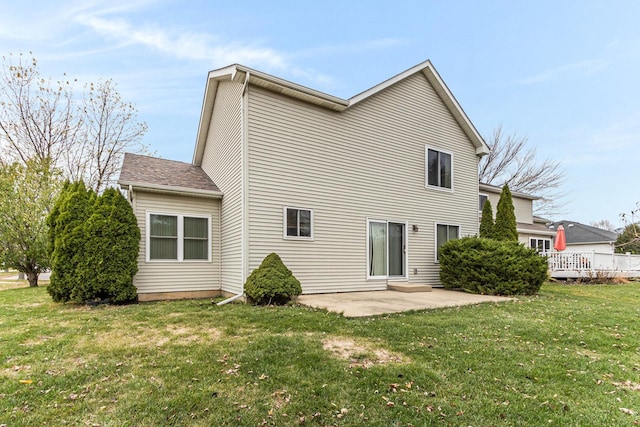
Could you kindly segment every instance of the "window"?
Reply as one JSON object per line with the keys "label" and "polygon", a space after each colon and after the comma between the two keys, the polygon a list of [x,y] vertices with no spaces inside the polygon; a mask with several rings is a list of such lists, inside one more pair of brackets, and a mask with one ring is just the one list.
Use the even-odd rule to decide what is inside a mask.
{"label": "window", "polygon": [[458,239],[460,234],[460,227],[454,225],[436,224],[436,261],[438,261],[440,248],[447,242],[454,239]]}
{"label": "window", "polygon": [[313,211],[309,209],[305,209],[285,207],[284,211],[285,227],[285,232],[284,237],[291,239],[304,239],[311,240],[313,237],[313,230],[312,226],[313,220]]}
{"label": "window", "polygon": [[530,247],[537,250],[539,252],[549,252],[551,247],[551,240],[549,239],[535,238],[531,238],[530,241]]}
{"label": "window", "polygon": [[488,196],[484,194],[479,194],[479,212],[482,212],[484,205],[488,199]]}
{"label": "window", "polygon": [[147,213],[148,234],[147,245],[147,260],[184,261],[210,261],[210,218],[205,216],[194,216],[178,214],[163,214]]}
{"label": "window", "polygon": [[430,148],[426,148],[426,152],[427,185],[437,187],[448,189],[452,189],[452,155],[453,154],[435,150]]}

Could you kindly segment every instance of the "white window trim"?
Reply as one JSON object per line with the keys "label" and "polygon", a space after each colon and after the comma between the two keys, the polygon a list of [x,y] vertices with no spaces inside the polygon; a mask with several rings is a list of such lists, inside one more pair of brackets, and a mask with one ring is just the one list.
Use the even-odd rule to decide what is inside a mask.
{"label": "white window trim", "polygon": [[[366,274],[367,280],[383,280],[396,279],[400,280],[404,279],[408,279],[409,257],[409,245],[408,241],[409,237],[408,226],[408,221],[383,220],[372,218],[367,218],[366,223]],[[380,276],[370,276],[370,267],[370,223],[376,223],[392,223],[403,224],[405,225],[404,236],[405,245],[404,254],[404,276],[392,276],[388,275]],[[388,247],[388,243],[387,241],[386,253],[387,265],[389,260]],[[387,273],[388,271],[388,264],[387,266]]]}
{"label": "white window trim", "polygon": [[[315,218],[313,209],[293,206],[283,206],[283,239],[288,240],[292,240],[313,241],[314,239]],[[302,210],[310,212],[310,237],[300,236],[287,236],[287,210],[289,209]]]}
{"label": "white window trim", "polygon": [[461,224],[442,222],[436,222],[434,226],[434,262],[439,265],[438,252],[438,225],[441,225],[453,227],[458,227],[458,239],[459,239],[463,237]]}
{"label": "white window trim", "polygon": [[[454,153],[450,151],[439,148],[433,146],[425,145],[425,154],[424,164],[425,188],[446,192],[454,193],[454,179],[455,175],[454,166]],[[440,186],[430,185],[429,180],[428,171],[429,173],[428,164],[428,151],[431,150],[436,151],[447,154],[451,155],[451,188],[444,187]]]}
{"label": "white window trim", "polygon": [[543,252],[538,251],[538,249],[537,244],[535,247],[531,246],[531,240],[536,240],[536,244],[539,241],[549,242],[549,251],[551,251],[552,247],[550,238],[546,238],[540,237],[541,238],[535,237],[529,237],[529,247],[533,249],[534,249],[540,253],[544,253],[547,251],[541,251]]}
{"label": "white window trim", "polygon": [[[145,252],[146,262],[151,263],[169,263],[173,262],[190,263],[204,263],[211,262],[212,256],[212,240],[211,217],[210,215],[183,213],[152,211],[146,211],[146,239]],[[150,215],[157,215],[174,216],[178,218],[177,255],[178,255],[177,259],[150,259]],[[195,218],[207,218],[208,236],[208,246],[207,244],[208,258],[205,260],[198,260],[194,259],[184,260],[184,217]]]}

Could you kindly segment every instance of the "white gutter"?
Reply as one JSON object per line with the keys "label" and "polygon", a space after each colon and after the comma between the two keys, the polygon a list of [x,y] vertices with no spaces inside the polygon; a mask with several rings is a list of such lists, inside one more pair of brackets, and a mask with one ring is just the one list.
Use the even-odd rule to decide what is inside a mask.
{"label": "white gutter", "polygon": [[223,197],[223,193],[218,191],[196,189],[181,187],[144,183],[129,182],[123,181],[117,182],[123,187],[127,187],[130,189],[137,189],[160,193],[185,195],[185,194],[202,197],[217,199],[221,199]]}

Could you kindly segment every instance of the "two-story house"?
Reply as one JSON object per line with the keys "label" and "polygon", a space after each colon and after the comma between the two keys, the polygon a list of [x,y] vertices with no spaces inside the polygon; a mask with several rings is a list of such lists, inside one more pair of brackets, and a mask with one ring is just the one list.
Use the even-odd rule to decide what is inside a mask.
{"label": "two-story house", "polygon": [[478,161],[489,149],[429,60],[409,69],[347,100],[332,96],[241,65],[233,65],[209,72],[192,163],[184,163],[130,154],[125,155],[119,183],[128,193],[142,232],[138,273],[134,281],[141,300],[165,298],[242,294],[246,278],[268,253],[277,252],[302,284],[303,293],[343,292],[386,289],[389,282],[439,283],[438,248],[448,240],[478,233]]}

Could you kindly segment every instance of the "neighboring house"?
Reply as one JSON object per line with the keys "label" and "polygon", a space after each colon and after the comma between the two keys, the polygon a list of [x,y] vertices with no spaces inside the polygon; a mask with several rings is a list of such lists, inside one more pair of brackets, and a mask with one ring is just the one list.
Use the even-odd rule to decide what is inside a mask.
{"label": "neighboring house", "polygon": [[566,242],[566,252],[581,252],[594,251],[598,253],[614,253],[615,245],[618,235],[616,232],[606,230],[572,221],[563,220],[549,224],[548,228],[555,233],[561,224],[565,230]]}
{"label": "neighboring house", "polygon": [[209,72],[192,164],[126,154],[118,184],[128,191],[142,234],[139,269],[134,281],[141,300],[187,297],[242,294],[246,278],[270,252],[277,252],[302,284],[303,293],[343,292],[387,289],[388,281],[439,284],[438,248],[449,239],[478,233],[478,161],[490,150],[430,62],[426,61],[349,99],[341,99],[237,64]]}
{"label": "neighboring house", "polygon": [[[546,225],[549,221],[533,215],[533,202],[537,197],[522,193],[512,191],[512,198],[519,241],[528,247],[534,248],[541,252],[545,252],[551,250],[553,246],[553,239],[555,235],[555,230],[550,230]],[[489,199],[495,217],[502,188],[488,184],[480,183],[479,188],[479,209],[481,213],[485,201]]]}

